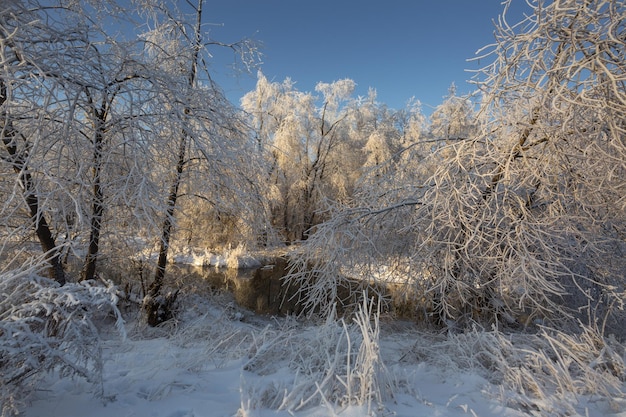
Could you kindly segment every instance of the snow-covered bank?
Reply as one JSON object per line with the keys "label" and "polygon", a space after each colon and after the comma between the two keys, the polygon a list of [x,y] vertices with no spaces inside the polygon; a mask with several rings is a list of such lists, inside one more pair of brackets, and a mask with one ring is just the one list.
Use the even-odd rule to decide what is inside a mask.
{"label": "snow-covered bank", "polygon": [[[175,248],[170,258],[170,262],[176,264],[203,267],[228,268],[242,269],[259,268],[262,264],[262,260],[260,256],[255,256],[247,251],[247,249],[244,245],[240,245],[233,248],[225,249],[221,251],[217,251],[205,248],[199,248],[186,246]],[[144,248],[135,255],[135,259],[148,260],[157,260],[158,254],[153,248]]]}
{"label": "snow-covered bank", "polygon": [[[541,396],[524,395],[510,391],[511,384],[502,383],[502,369],[486,369],[488,358],[496,354],[487,347],[503,335],[474,331],[463,335],[430,335],[418,332],[411,323],[364,321],[347,322],[331,321],[316,325],[306,325],[289,318],[278,319],[258,316],[234,306],[228,295],[219,295],[211,301],[193,295],[183,300],[189,308],[178,322],[159,329],[148,328],[132,319],[128,323],[126,340],[115,333],[105,333],[103,344],[104,369],[101,383],[89,384],[82,380],[66,380],[52,374],[35,394],[24,415],[28,417],[119,416],[189,417],[245,416],[312,417],[336,415],[350,417],[369,415],[409,417],[422,416],[477,416],[484,417],[561,416],[603,416],[626,417],[623,382],[612,398],[598,395],[583,395],[559,391],[568,387],[546,385],[540,389]],[[541,384],[550,372],[546,368],[545,375],[528,378]],[[518,364],[520,372],[511,369],[511,375],[523,376],[521,371],[530,369]],[[531,353],[531,343],[522,348]],[[492,365],[502,365],[493,357]],[[511,355],[518,351],[510,345]]]}

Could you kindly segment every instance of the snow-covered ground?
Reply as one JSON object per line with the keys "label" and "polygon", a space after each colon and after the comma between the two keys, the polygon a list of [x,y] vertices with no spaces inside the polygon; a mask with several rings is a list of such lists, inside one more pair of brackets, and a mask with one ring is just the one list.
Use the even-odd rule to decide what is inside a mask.
{"label": "snow-covered ground", "polygon": [[[623,398],[608,399],[595,396],[571,395],[569,404],[563,402],[564,396],[536,398],[524,404],[519,394],[511,393],[485,372],[469,363],[465,366],[459,356],[471,357],[474,352],[463,353],[471,344],[448,349],[455,342],[443,335],[430,337],[417,331],[411,323],[381,319],[381,323],[358,319],[353,322],[331,321],[315,325],[300,323],[290,318],[261,317],[236,307],[226,294],[212,297],[188,296],[182,300],[187,307],[177,322],[158,329],[149,328],[135,319],[137,312],[127,311],[127,334],[125,338],[111,328],[104,328],[102,345],[104,365],[102,380],[89,383],[81,379],[64,379],[50,375],[34,394],[23,415],[27,417],[137,417],[298,416],[303,417],[326,416],[471,416],[490,417],[545,416],[603,416],[626,417],[626,403]],[[475,349],[482,349],[479,339],[474,344]]]}

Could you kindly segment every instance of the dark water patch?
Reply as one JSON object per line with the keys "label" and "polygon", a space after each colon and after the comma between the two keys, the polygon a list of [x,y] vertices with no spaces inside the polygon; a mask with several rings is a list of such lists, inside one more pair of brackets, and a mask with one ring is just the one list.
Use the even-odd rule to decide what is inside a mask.
{"label": "dark water patch", "polygon": [[172,275],[177,275],[182,282],[176,282],[177,286],[184,286],[185,291],[190,290],[197,293],[219,291],[228,291],[232,293],[238,305],[260,314],[284,315],[300,313],[297,297],[297,292],[293,287],[289,287],[283,279],[287,273],[288,263],[284,258],[277,258],[257,268],[243,269],[204,267],[185,265],[175,265],[172,269]]}
{"label": "dark water patch", "polygon": [[[169,264],[166,273],[166,286],[172,289],[178,289],[183,292],[209,297],[216,292],[229,291],[238,305],[258,314],[271,315],[289,315],[302,313],[304,307],[301,300],[306,297],[306,289],[298,287],[295,283],[289,284],[285,279],[290,267],[287,257],[278,256],[263,259],[261,266],[257,268],[217,268],[211,265],[206,267],[182,264]],[[428,312],[417,310],[414,295],[405,285],[376,284],[355,280],[342,279],[336,291],[335,305],[339,316],[352,313],[363,302],[364,292],[370,297],[381,298],[382,312],[397,318],[409,319],[428,320]],[[142,293],[149,284],[153,276],[153,269],[142,263],[136,263],[123,274],[112,268],[108,270],[107,277],[131,292]],[[132,287],[126,288],[130,283]]]}

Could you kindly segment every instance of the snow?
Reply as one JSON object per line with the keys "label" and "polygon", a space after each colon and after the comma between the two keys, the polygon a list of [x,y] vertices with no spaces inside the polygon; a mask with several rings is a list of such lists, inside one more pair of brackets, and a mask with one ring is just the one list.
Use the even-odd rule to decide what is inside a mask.
{"label": "snow", "polygon": [[[89,416],[96,417],[119,416],[156,416],[171,417],[234,416],[242,406],[240,389],[241,379],[254,377],[242,371],[243,359],[235,360],[216,365],[204,366],[199,370],[185,365],[196,361],[197,349],[179,347],[166,338],[149,340],[137,340],[124,342],[109,341],[104,345],[105,352],[104,399],[96,399],[84,383],[68,381],[58,381],[44,391],[26,412],[25,416],[47,416],[52,417]],[[387,415],[408,416],[423,415],[459,416],[474,412],[482,416],[520,416],[524,414],[503,408],[484,399],[481,388],[485,381],[474,375],[462,375],[452,380],[443,379],[435,370],[420,365],[403,370],[410,373],[416,395],[399,395],[398,404],[390,404]],[[277,412],[263,409],[243,411],[242,415],[257,416],[290,416],[288,411]],[[329,410],[322,406],[296,413],[300,416],[329,416]],[[364,414],[364,407],[350,407],[335,411],[342,416],[360,416]],[[257,377],[257,384],[271,384],[271,377]]]}
{"label": "snow", "polygon": [[[554,415],[626,417],[626,404],[622,398],[615,398],[612,404],[597,397],[573,396],[572,412],[558,413],[548,399],[538,400],[527,410],[507,405],[507,393],[498,385],[491,382],[477,369],[446,365],[455,361],[443,355],[435,361],[420,360],[411,353],[416,345],[430,343],[420,339],[410,323],[386,322],[370,332],[371,337],[379,337],[380,357],[385,366],[376,369],[389,375],[395,392],[381,401],[360,402],[355,394],[347,404],[331,400],[320,377],[335,371],[338,380],[348,381],[349,376],[357,373],[358,361],[354,360],[347,371],[326,355],[325,348],[341,353],[339,347],[344,345],[358,351],[357,334],[347,332],[360,328],[349,323],[303,324],[292,318],[279,318],[259,316],[235,306],[228,295],[221,294],[211,297],[187,296],[183,301],[187,307],[176,322],[154,329],[142,324],[136,311],[127,311],[126,337],[107,327],[102,329],[103,379],[92,384],[80,379],[62,379],[55,375],[49,375],[23,412],[25,417],[221,417],[252,417],[391,416],[404,417],[427,416],[454,417],[458,416],[511,417]],[[298,410],[297,395],[301,389],[303,399],[311,386],[325,393]],[[307,370],[318,377],[318,381],[306,381]],[[287,394],[297,399],[291,403],[285,400]],[[315,373],[321,357],[321,372]]]}
{"label": "snow", "polygon": [[[206,248],[198,248],[186,246],[178,247],[170,261],[175,264],[203,267],[246,269],[250,269],[257,268],[262,266],[262,262],[258,259],[248,253],[245,246],[240,245],[234,248],[229,248],[224,250],[220,253]],[[156,260],[158,257],[158,253],[154,251],[154,248],[144,248],[135,255],[135,259],[140,260]]]}

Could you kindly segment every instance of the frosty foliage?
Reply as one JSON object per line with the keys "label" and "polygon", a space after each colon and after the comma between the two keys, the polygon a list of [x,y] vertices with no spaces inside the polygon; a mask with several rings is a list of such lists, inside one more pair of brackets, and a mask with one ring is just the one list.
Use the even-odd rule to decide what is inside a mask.
{"label": "frosty foliage", "polygon": [[2,415],[12,415],[25,405],[34,391],[46,388],[41,386],[41,382],[46,373],[55,372],[62,377],[81,377],[95,385],[97,391],[101,389],[102,362],[98,326],[103,320],[113,320],[118,331],[124,335],[124,325],[120,312],[116,306],[117,298],[113,287],[105,287],[88,281],[78,284],[68,284],[62,287],[50,280],[39,276],[31,270],[6,272],[0,275],[0,332],[0,399]]}
{"label": "frosty foliage", "polygon": [[436,107],[430,117],[430,132],[434,137],[442,139],[447,143],[460,140],[471,137],[475,135],[478,127],[478,122],[474,113],[471,101],[466,97],[460,97],[456,95],[456,87],[453,83],[449,90],[448,96],[444,100],[442,104]]}
{"label": "frosty foliage", "polygon": [[397,287],[412,300],[413,316],[436,325],[457,329],[479,322],[514,328],[533,328],[540,324],[577,328],[579,319],[593,326],[603,321],[602,331],[624,337],[621,321],[625,288],[625,227],[626,127],[622,116],[626,111],[626,67],[622,58],[626,53],[626,9],[621,2],[609,0],[587,1],[570,0],[551,3],[539,2],[523,23],[510,26],[503,15],[496,32],[497,43],[482,58],[494,59],[477,77],[484,96],[478,115],[473,116],[466,103],[451,96],[437,112],[431,138],[424,138],[401,152],[390,170],[371,170],[348,204],[336,204],[327,222],[316,227],[316,232],[294,255],[294,267],[288,279],[301,288],[307,312],[329,312],[340,287],[350,288],[350,279],[363,279],[385,297],[385,288]]}
{"label": "frosty foliage", "polygon": [[298,91],[290,79],[279,82],[271,82],[260,72],[256,88],[242,98],[242,107],[247,112],[259,150],[265,159],[264,183],[267,184],[266,193],[271,224],[288,244],[307,239],[316,225],[328,218],[328,201],[347,201],[352,198],[356,184],[364,169],[377,164],[384,164],[400,141],[402,123],[396,119],[396,113],[388,110],[376,100],[375,92],[371,91],[366,99],[352,97],[355,86],[354,81],[347,79],[326,83],[319,83],[316,88],[317,95]]}

